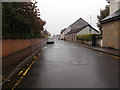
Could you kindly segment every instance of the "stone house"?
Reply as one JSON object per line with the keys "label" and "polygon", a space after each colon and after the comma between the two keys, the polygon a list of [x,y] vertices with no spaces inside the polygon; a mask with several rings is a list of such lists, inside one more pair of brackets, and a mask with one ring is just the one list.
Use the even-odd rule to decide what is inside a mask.
{"label": "stone house", "polygon": [[[112,5],[114,5],[115,4],[115,1],[114,4],[113,4],[113,2],[110,2],[110,6],[111,8],[110,9],[112,8],[112,10],[111,11],[113,11],[113,13],[112,12],[110,12],[110,15],[101,21],[102,24],[103,24],[103,47],[109,47],[109,48],[120,49],[120,7],[118,7],[118,10],[116,10],[117,8],[114,7],[112,8]],[[116,3],[117,5],[116,6],[118,6],[119,5],[120,6],[120,1],[118,3]],[[115,8],[115,10],[113,8]]]}
{"label": "stone house", "polygon": [[71,41],[76,42],[76,38],[78,35],[89,34],[94,34],[92,33],[97,34],[100,32],[95,29],[89,24],[84,20],[81,18],[79,19],[71,25],[69,26],[71,29],[66,35],[66,39],[67,41]]}

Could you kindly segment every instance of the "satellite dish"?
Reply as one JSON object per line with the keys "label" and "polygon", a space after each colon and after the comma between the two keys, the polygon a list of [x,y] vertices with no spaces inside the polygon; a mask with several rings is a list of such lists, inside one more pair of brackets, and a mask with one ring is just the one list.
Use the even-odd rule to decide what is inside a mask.
{"label": "satellite dish", "polygon": [[109,4],[111,1],[115,1],[113,0],[106,0]]}

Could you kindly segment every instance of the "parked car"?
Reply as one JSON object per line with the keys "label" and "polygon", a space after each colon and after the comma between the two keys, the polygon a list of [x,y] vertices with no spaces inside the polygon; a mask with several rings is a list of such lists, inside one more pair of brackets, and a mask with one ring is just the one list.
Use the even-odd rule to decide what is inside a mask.
{"label": "parked car", "polygon": [[50,37],[47,41],[46,43],[49,44],[54,44],[54,38]]}

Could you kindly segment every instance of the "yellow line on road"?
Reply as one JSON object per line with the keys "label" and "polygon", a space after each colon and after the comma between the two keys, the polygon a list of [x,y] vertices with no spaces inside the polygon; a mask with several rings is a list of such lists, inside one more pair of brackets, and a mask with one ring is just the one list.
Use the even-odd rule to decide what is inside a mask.
{"label": "yellow line on road", "polygon": [[[37,56],[34,56],[34,60],[35,59],[29,66],[25,71],[24,74],[22,70],[17,74],[20,75],[23,73],[23,76],[21,77],[20,78],[15,84],[12,89],[13,90],[14,90],[24,77],[27,73],[31,67],[35,62],[38,58]],[[40,54],[39,53],[39,55],[40,55]]]}
{"label": "yellow line on road", "polygon": [[36,57],[38,56],[34,56],[34,60]]}
{"label": "yellow line on road", "polygon": [[34,64],[35,60],[34,60],[26,70],[23,74],[23,76],[25,76],[33,64]]}
{"label": "yellow line on road", "polygon": [[22,69],[18,74],[19,75],[21,75],[23,73]]}
{"label": "yellow line on road", "polygon": [[11,90],[14,90],[19,83],[20,83],[23,78],[24,77],[20,77],[20,79],[19,79]]}
{"label": "yellow line on road", "polygon": [[111,57],[116,59],[120,59],[120,57],[115,56],[102,52],[98,52],[101,54],[103,54]]}

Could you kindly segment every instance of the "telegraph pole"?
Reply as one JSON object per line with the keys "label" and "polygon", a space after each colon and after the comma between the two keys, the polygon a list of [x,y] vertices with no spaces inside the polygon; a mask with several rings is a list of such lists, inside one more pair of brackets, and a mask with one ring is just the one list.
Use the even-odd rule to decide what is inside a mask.
{"label": "telegraph pole", "polygon": [[[91,25],[91,17],[92,19],[91,15],[89,15],[90,21],[90,27]],[[91,33],[91,26],[89,29],[90,35]]]}

